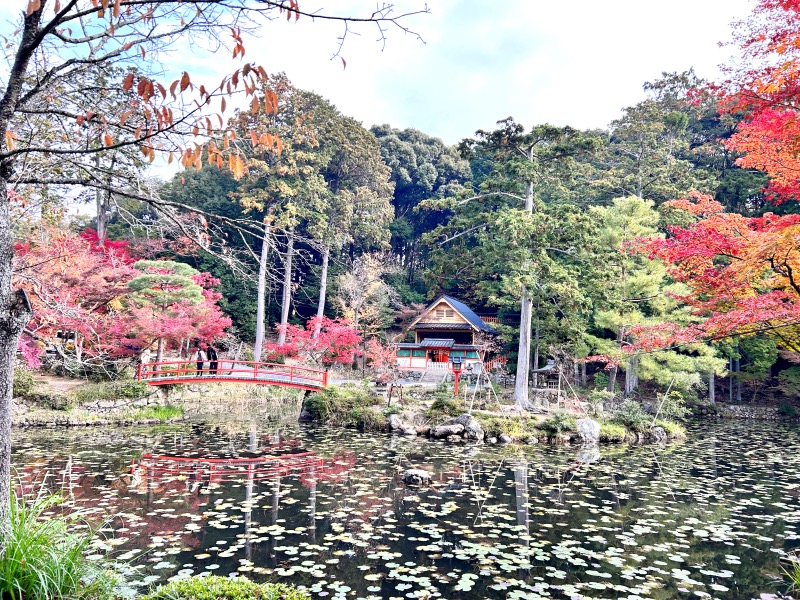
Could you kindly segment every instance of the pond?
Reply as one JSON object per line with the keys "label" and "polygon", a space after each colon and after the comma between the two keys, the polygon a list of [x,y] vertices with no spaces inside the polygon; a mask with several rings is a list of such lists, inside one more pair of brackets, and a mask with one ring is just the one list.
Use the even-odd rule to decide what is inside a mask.
{"label": "pond", "polygon": [[[101,526],[96,550],[128,561],[128,585],[142,591],[163,580],[207,572],[222,575],[239,573],[256,580],[289,582],[308,587],[313,598],[492,598],[754,598],[762,592],[785,591],[780,556],[800,546],[800,433],[782,425],[718,424],[692,427],[687,441],[663,447],[606,446],[598,454],[569,447],[494,448],[454,446],[443,443],[297,425],[279,427],[262,420],[258,423],[186,424],[144,428],[15,431],[12,458],[19,477],[31,494],[45,487],[65,493],[70,506]],[[433,472],[433,485],[421,488],[404,487],[399,474],[410,466]]]}

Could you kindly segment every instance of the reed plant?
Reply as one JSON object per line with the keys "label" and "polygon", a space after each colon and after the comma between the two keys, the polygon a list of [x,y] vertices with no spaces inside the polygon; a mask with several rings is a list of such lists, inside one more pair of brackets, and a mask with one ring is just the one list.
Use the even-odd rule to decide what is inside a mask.
{"label": "reed plant", "polygon": [[59,496],[39,496],[29,502],[13,493],[6,522],[0,526],[0,600],[112,600],[115,596],[116,574],[99,563],[86,557],[93,537],[92,532],[73,533],[69,527],[78,520],[74,517],[51,514],[54,508],[61,500]]}

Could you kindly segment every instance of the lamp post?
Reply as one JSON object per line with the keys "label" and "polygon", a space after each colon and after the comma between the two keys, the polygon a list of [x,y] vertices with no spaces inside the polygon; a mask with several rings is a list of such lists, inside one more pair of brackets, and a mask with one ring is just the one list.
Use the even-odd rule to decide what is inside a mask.
{"label": "lamp post", "polygon": [[452,356],[450,357],[451,369],[454,375],[454,395],[458,397],[459,391],[459,375],[462,370],[464,358],[462,357]]}

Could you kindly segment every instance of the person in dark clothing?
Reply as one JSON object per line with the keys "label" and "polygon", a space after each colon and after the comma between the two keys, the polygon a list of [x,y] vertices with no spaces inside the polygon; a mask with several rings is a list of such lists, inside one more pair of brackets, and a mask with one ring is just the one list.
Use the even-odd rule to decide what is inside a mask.
{"label": "person in dark clothing", "polygon": [[207,355],[209,362],[209,373],[213,376],[217,374],[218,370],[218,354],[216,350],[213,346],[209,345],[207,351]]}

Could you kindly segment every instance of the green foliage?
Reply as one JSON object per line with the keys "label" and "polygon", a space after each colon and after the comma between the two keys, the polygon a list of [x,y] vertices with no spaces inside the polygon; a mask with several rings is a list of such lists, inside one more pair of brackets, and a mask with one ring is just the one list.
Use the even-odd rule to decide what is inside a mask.
{"label": "green foliage", "polygon": [[594,380],[595,388],[599,390],[606,390],[609,382],[609,378],[607,372],[599,371],[594,374]]}
{"label": "green foliage", "polygon": [[13,398],[26,398],[31,396],[35,393],[36,383],[33,374],[27,369],[20,367],[15,367],[13,377]]}
{"label": "green foliage", "polygon": [[111,400],[128,399],[135,400],[147,397],[153,390],[144,382],[133,380],[115,380],[103,382],[87,384],[72,392],[73,399],[78,403],[85,403],[103,400]]}
{"label": "green foliage", "polygon": [[800,591],[800,560],[791,560],[789,567],[784,569],[784,573],[789,580],[790,588],[789,586],[789,591]]}
{"label": "green foliage", "polygon": [[632,400],[627,400],[614,412],[613,421],[622,425],[628,429],[635,431],[644,431],[649,428],[652,421],[652,416],[648,415],[640,403]]}
{"label": "green foliage", "polygon": [[343,386],[331,386],[309,396],[304,405],[306,409],[313,415],[315,420],[334,425],[348,427],[360,427],[366,430],[385,429],[387,422],[387,418],[380,407],[375,406],[378,400],[369,390],[366,386],[358,386],[347,385]]}
{"label": "green foliage", "polygon": [[789,397],[796,397],[800,396],[800,366],[795,366],[780,372],[777,377],[778,387],[782,393]]}
{"label": "green foliage", "polygon": [[563,411],[557,411],[552,413],[550,417],[544,421],[538,424],[538,428],[551,436],[555,436],[568,431],[575,431],[576,427],[574,418]]}
{"label": "green foliage", "polygon": [[233,578],[217,576],[195,577],[183,580],[174,581],[162,586],[145,596],[142,600],[309,600],[309,595],[291,586],[280,584],[258,584],[241,577]]}
{"label": "green foliage", "polygon": [[589,391],[588,397],[589,411],[589,415],[593,417],[601,417],[604,412],[604,405],[613,400],[616,394],[605,389],[595,389]]}
{"label": "green foliage", "polygon": [[796,418],[798,415],[798,411],[796,407],[792,405],[788,404],[782,404],[777,410],[778,414],[786,418]]}
{"label": "green foliage", "polygon": [[669,420],[663,420],[659,419],[655,424],[655,426],[659,426],[663,428],[669,437],[675,439],[681,439],[686,437],[686,430],[683,425],[677,422]]}
{"label": "green foliage", "polygon": [[465,413],[465,408],[460,398],[456,398],[446,384],[440,384],[436,389],[434,395],[434,399],[430,407],[425,413],[427,417],[435,419],[442,417],[453,417]]}
{"label": "green foliage", "polygon": [[493,415],[488,415],[476,412],[473,415],[487,434],[491,437],[498,437],[501,435],[507,435],[514,440],[526,441],[536,436],[535,420],[513,416],[508,417]]}
{"label": "green foliage", "polygon": [[600,428],[600,433],[599,437],[601,442],[620,442],[624,441],[627,432],[624,426],[618,423],[610,422],[602,422]]}
{"label": "green foliage", "polygon": [[683,418],[689,413],[689,409],[685,405],[683,394],[676,390],[672,390],[667,394],[658,394],[658,402],[660,402],[660,408],[658,412],[658,416],[667,419]]}
{"label": "green foliage", "polygon": [[126,414],[126,418],[137,421],[144,421],[157,420],[161,422],[165,422],[182,417],[184,414],[183,406],[167,405],[157,405],[142,407]]}
{"label": "green foliage", "polygon": [[71,518],[51,514],[52,508],[61,500],[57,497],[39,497],[29,504],[12,493],[9,509],[10,527],[7,532],[2,532],[2,547],[0,551],[0,598],[8,600],[111,600],[116,597],[114,590],[116,576],[101,563],[88,560],[86,556],[94,533],[85,529],[80,533],[70,533],[70,527],[75,522]]}

